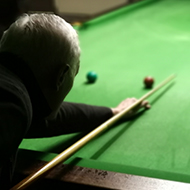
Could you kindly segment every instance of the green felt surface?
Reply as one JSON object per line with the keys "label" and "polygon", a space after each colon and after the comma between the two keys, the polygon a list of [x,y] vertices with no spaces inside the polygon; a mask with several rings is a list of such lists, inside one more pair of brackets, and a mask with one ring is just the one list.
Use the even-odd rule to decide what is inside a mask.
{"label": "green felt surface", "polygon": [[[175,81],[168,86],[162,89],[149,98],[152,107],[149,111],[143,112],[134,120],[123,123],[111,128],[107,131],[96,138],[72,156],[72,159],[77,158],[82,159],[77,164],[83,166],[112,170],[119,172],[130,173],[167,179],[190,182],[190,98],[189,94],[190,90],[190,21],[190,16],[189,11],[190,1],[184,0],[146,0],[141,2],[118,10],[93,20],[83,25],[83,27],[77,29],[79,36],[82,51],[81,60],[81,67],[72,90],[66,99],[68,101],[87,103],[96,105],[115,106],[122,100],[128,97],[135,97],[139,98],[147,92],[142,83],[144,77],[151,74],[155,79],[155,85],[173,73],[177,74]],[[19,148],[41,151],[44,152],[59,153],[82,136],[79,134],[73,134],[50,138],[24,140]],[[90,71],[94,71],[98,73],[98,78],[95,84],[86,84],[86,73]]]}

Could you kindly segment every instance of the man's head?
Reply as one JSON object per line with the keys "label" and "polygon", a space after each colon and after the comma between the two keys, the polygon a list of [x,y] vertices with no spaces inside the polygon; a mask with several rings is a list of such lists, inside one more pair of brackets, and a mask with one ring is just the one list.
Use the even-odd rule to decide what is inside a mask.
{"label": "man's head", "polygon": [[18,19],[15,23],[13,23],[7,31],[5,31],[0,43],[0,52],[10,52],[15,54],[21,57],[29,66],[33,72],[40,86],[40,87],[53,111],[57,110],[61,103],[72,87],[75,75],[77,74],[79,67],[80,50],[79,46],[78,37],[76,32],[71,25],[66,22],[58,16],[51,14],[33,14],[29,15],[25,14]]}

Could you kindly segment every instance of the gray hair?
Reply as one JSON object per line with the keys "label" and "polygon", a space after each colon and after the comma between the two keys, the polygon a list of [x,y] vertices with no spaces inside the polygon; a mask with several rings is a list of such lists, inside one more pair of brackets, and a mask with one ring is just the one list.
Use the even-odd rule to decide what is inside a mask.
{"label": "gray hair", "polygon": [[30,14],[32,15],[25,14],[20,17],[16,22],[11,25],[7,31],[5,31],[0,42],[0,52],[10,52],[15,54],[19,56],[25,60],[29,64],[38,69],[44,69],[44,63],[47,70],[51,69],[57,65],[54,64],[74,64],[75,61],[79,59],[80,53],[79,43],[78,40],[78,36],[76,32],[70,24],[60,17],[53,14],[47,14],[43,13],[41,14]]}

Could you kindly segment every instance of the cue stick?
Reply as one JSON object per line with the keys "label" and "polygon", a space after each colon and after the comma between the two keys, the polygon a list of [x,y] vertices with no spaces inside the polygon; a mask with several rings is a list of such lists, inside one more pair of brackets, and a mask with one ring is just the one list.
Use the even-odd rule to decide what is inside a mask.
{"label": "cue stick", "polygon": [[159,89],[175,78],[175,75],[171,75],[162,82],[157,86],[151,90],[143,96],[130,106],[125,109],[119,113],[109,119],[105,122],[99,126],[82,138],[68,148],[58,155],[36,172],[33,173],[24,179],[16,185],[10,189],[13,190],[20,190],[24,189],[30,185],[48,171],[60,163],[66,160],[67,159],[78,150],[88,142],[96,136],[102,132],[115,123],[120,119],[128,112],[134,108],[138,105],[144,100],[148,97],[150,96]]}

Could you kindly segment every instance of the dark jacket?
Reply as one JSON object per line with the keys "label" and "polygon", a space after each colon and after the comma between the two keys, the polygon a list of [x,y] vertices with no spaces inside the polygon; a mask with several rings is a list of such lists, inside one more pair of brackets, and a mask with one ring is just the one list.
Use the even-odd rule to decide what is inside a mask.
{"label": "dark jacket", "polygon": [[57,117],[51,121],[44,119],[46,117],[51,113],[51,111],[38,85],[32,72],[24,61],[18,57],[10,53],[0,53],[0,185],[1,189],[9,189],[9,187],[14,169],[15,161],[15,156],[19,145],[23,138],[38,137],[48,137],[67,133],[76,132],[92,129],[111,117],[112,113],[110,109],[105,107],[92,106],[83,104],[63,102]]}

